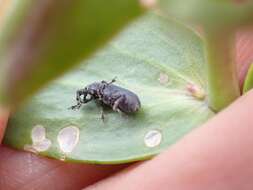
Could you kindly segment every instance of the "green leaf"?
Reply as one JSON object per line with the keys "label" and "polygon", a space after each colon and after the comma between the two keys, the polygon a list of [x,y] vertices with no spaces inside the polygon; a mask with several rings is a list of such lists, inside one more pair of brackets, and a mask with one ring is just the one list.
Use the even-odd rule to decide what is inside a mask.
{"label": "green leaf", "polygon": [[28,0],[19,1],[15,0],[10,3],[4,21],[1,25],[0,42],[0,99],[7,101],[12,104],[21,102],[29,95],[39,89],[43,84],[59,75],[85,58],[89,56],[125,24],[143,12],[143,8],[140,2],[136,0],[110,0],[106,1],[96,0],[80,0],[74,1],[70,0],[60,1],[44,0],[40,1]]}
{"label": "green leaf", "polygon": [[206,53],[207,65],[206,67],[208,79],[208,94],[209,98],[208,100],[209,106],[213,110],[217,112],[223,109],[229,105],[240,96],[240,92],[239,81],[237,74],[235,58],[235,32],[223,30],[218,32],[219,31],[214,32],[206,31],[205,37]]}
{"label": "green leaf", "polygon": [[174,16],[178,18],[197,23],[197,24],[201,24],[207,27],[211,27],[212,29],[232,27],[237,27],[240,25],[247,25],[253,23],[253,1],[251,0],[239,3],[234,1],[228,0],[188,0],[187,2],[183,0],[159,0],[159,8],[164,12]]}
{"label": "green leaf", "polygon": [[[206,74],[204,68],[204,62],[203,43],[199,36],[190,29],[174,21],[166,19],[156,15],[149,14],[134,23],[122,33],[104,49],[96,54],[93,58],[84,63],[74,71],[60,79],[53,82],[14,114],[11,118],[5,136],[4,143],[15,148],[30,150],[38,154],[68,161],[98,163],[102,164],[121,163],[150,158],[152,156],[164,150],[194,128],[200,125],[213,115],[206,102]],[[93,102],[88,103],[79,110],[75,111],[66,109],[75,103],[75,91],[95,81],[105,80],[109,81],[116,76],[117,78],[116,84],[137,93],[142,103],[142,108],[137,114],[129,115],[123,115],[106,108],[104,123],[100,118],[101,108]]]}
{"label": "green leaf", "polygon": [[251,64],[248,71],[244,82],[243,89],[243,93],[245,93],[252,89],[253,87],[253,64]]}
{"label": "green leaf", "polygon": [[209,105],[213,110],[217,112],[223,109],[230,104],[237,98],[240,96],[239,80],[237,75],[235,61],[235,31],[242,25],[248,25],[253,24],[253,1],[237,2],[229,0],[190,0],[186,2],[181,0],[161,0],[159,6],[160,12],[165,15],[170,15],[185,21],[194,23],[201,27],[205,39],[206,49],[208,85]]}

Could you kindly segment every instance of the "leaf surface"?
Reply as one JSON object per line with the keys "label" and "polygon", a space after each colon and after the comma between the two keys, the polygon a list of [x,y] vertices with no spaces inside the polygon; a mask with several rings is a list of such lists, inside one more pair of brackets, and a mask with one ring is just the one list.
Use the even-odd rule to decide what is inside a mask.
{"label": "leaf surface", "polygon": [[[13,115],[8,126],[4,142],[10,146],[20,149],[27,149],[43,155],[69,161],[80,162],[85,162],[105,164],[129,162],[148,158],[164,150],[177,141],[184,135],[200,125],[213,115],[206,102],[206,77],[204,66],[203,42],[197,34],[179,23],[154,14],[148,14],[132,24],[125,30],[105,48],[72,72],[53,82],[46,88],[36,95]],[[137,93],[143,105],[138,113],[131,115],[122,115],[109,109],[105,109],[105,122],[100,119],[101,108],[92,102],[82,106],[80,110],[75,111],[66,109],[75,104],[75,94],[76,90],[96,81],[105,80],[109,81],[116,76],[117,78],[116,84]]]}

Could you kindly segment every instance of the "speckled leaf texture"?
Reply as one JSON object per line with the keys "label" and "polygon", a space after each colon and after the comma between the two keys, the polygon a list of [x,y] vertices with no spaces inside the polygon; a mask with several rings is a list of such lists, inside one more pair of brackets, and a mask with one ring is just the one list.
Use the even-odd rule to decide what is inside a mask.
{"label": "speckled leaf texture", "polygon": [[[150,13],[133,23],[116,37],[107,47],[100,51],[93,57],[67,75],[53,82],[20,108],[11,118],[6,133],[4,143],[14,148],[30,150],[39,154],[67,161],[106,164],[115,164],[147,159],[159,153],[175,143],[186,134],[196,127],[198,127],[214,114],[208,107],[207,101],[206,88],[205,60],[202,40],[194,31],[175,21]],[[67,109],[75,103],[75,91],[93,82],[104,80],[110,81],[113,77],[117,77],[116,84],[137,93],[142,103],[141,109],[137,114],[131,115],[120,114],[109,109],[105,109],[105,121],[100,120],[101,109],[94,101],[75,111]]]}

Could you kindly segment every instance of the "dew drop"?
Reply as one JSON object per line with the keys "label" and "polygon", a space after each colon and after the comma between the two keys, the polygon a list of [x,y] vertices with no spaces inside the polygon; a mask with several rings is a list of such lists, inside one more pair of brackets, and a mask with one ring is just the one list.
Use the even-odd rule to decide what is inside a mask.
{"label": "dew drop", "polygon": [[59,133],[57,137],[57,138],[60,148],[63,153],[71,153],[77,144],[79,140],[79,132],[80,134],[79,128],[78,128],[75,126],[70,126],[63,128]]}
{"label": "dew drop", "polygon": [[33,147],[36,151],[41,152],[45,151],[49,149],[51,145],[51,141],[48,139],[44,139],[43,141],[33,144]]}
{"label": "dew drop", "polygon": [[50,140],[46,138],[46,129],[41,125],[35,125],[31,132],[32,144],[32,145],[27,144],[27,145],[24,146],[24,150],[36,153],[45,151],[49,149],[51,145],[52,144]]}
{"label": "dew drop", "polygon": [[37,125],[32,129],[31,136],[32,140],[35,144],[35,142],[39,142],[43,141],[46,137],[46,132],[45,128],[41,125]]}
{"label": "dew drop", "polygon": [[160,131],[156,130],[151,130],[147,132],[144,138],[145,145],[148,147],[152,147],[150,148],[158,146],[161,142],[162,138],[162,135]]}

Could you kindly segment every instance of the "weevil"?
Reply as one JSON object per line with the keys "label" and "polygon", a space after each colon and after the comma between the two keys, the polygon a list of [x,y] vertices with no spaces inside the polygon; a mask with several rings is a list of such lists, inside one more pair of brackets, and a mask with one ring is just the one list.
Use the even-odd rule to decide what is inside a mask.
{"label": "weevil", "polygon": [[101,117],[104,121],[103,107],[104,105],[108,106],[114,110],[115,111],[122,112],[126,114],[134,113],[138,111],[141,107],[141,103],[137,95],[133,92],[127,89],[121,87],[114,84],[112,83],[117,82],[115,78],[109,82],[104,81],[91,83],[82,89],[76,91],[76,98],[77,104],[75,105],[70,107],[70,109],[79,109],[82,105],[87,103],[93,100],[98,101],[102,106],[102,112]]}

